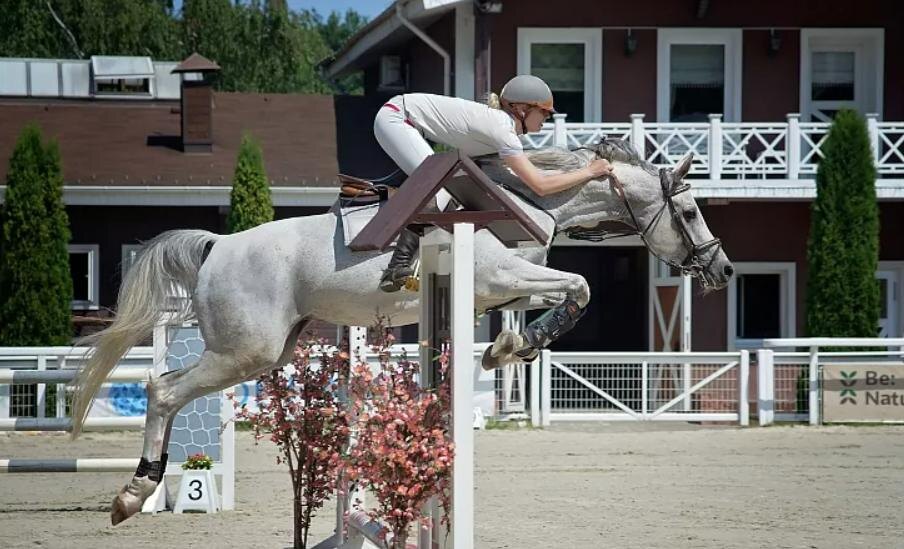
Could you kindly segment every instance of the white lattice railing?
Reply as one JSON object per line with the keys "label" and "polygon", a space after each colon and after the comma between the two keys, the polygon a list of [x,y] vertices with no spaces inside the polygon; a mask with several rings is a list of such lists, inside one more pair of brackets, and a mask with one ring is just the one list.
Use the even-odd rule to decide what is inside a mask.
{"label": "white lattice railing", "polygon": [[[812,178],[823,155],[822,148],[831,124],[823,122],[801,122],[798,114],[791,113],[784,122],[723,122],[720,115],[710,115],[708,122],[686,123],[647,123],[642,114],[633,114],[629,123],[568,123],[564,114],[555,114],[553,123],[545,124],[540,132],[524,136],[525,148],[537,148],[553,146],[573,148],[592,145],[605,136],[624,139],[632,144],[645,159],[658,167],[671,167],[690,150],[694,152],[693,176],[720,179],[782,178],[792,180],[803,177]],[[879,122],[876,115],[867,114],[867,124],[879,178],[900,178],[904,172],[904,122]]]}

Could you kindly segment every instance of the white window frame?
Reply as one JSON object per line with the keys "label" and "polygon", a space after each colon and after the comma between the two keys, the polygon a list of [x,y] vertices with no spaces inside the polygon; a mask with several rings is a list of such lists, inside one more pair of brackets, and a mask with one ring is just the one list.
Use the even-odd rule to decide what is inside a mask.
{"label": "white window frame", "polygon": [[718,28],[714,29],[694,28],[677,28],[673,29],[659,29],[657,33],[657,122],[669,122],[671,98],[670,75],[671,62],[670,54],[672,45],[723,45],[725,56],[725,78],[724,103],[726,112],[722,113],[724,122],[739,122],[741,117],[743,57],[742,53],[743,33],[741,29]]}
{"label": "white window frame", "polygon": [[762,348],[763,339],[743,338],[737,338],[737,279],[738,275],[757,274],[776,274],[780,276],[780,338],[795,338],[796,330],[796,264],[792,262],[732,262],[735,275],[730,280],[727,290],[728,294],[727,315],[727,350],[750,349]]}
{"label": "white window frame", "polygon": [[517,35],[517,74],[530,74],[531,60],[531,45],[539,43],[578,43],[584,45],[584,104],[585,122],[600,122],[602,117],[602,44],[603,32],[601,28],[583,27],[559,27],[541,28],[519,27]]}
{"label": "white window frame", "polygon": [[[883,110],[884,66],[884,29],[878,28],[813,28],[800,30],[800,86],[799,95],[802,120],[810,122],[813,112],[811,93],[812,83],[811,60],[813,50],[822,51],[853,51],[855,55],[855,103],[858,110],[863,114],[875,112],[881,114]],[[870,71],[876,72],[870,79]]]}
{"label": "white window frame", "polygon": [[121,265],[120,269],[121,273],[121,278],[124,279],[129,268],[131,268],[132,264],[131,258],[133,254],[139,253],[145,246],[141,244],[123,244],[121,247]]}
{"label": "white window frame", "polygon": [[99,255],[99,244],[71,244],[67,246],[70,255],[74,253],[88,255],[88,300],[77,300],[73,299],[71,303],[71,308],[75,310],[99,310],[99,280],[100,276]]}

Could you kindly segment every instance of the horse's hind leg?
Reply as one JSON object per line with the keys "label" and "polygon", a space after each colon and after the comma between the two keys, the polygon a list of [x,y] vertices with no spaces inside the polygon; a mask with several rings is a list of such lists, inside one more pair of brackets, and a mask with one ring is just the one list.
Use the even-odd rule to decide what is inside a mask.
{"label": "horse's hind leg", "polygon": [[110,519],[114,525],[130,517],[140,510],[144,501],[152,494],[161,480],[166,466],[166,455],[164,451],[173,419],[179,410],[194,399],[242,382],[255,373],[273,364],[269,361],[259,365],[245,361],[240,363],[233,354],[223,354],[205,350],[197,364],[153,378],[147,384],[148,403],[147,407],[143,453],[139,466],[130,482],[120,490],[113,502]]}

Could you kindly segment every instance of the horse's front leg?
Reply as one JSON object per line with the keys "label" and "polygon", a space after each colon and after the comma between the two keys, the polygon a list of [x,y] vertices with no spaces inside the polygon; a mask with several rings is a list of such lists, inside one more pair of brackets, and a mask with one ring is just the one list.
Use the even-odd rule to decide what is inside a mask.
{"label": "horse's front leg", "polygon": [[490,295],[508,298],[527,297],[539,298],[553,305],[551,309],[532,322],[519,334],[509,331],[503,331],[485,352],[482,359],[482,368],[489,370],[514,362],[533,361],[540,349],[544,348],[574,327],[583,314],[590,298],[589,286],[582,276],[537,265],[516,257],[503,268],[497,270],[482,283],[478,282],[478,294],[485,292]]}

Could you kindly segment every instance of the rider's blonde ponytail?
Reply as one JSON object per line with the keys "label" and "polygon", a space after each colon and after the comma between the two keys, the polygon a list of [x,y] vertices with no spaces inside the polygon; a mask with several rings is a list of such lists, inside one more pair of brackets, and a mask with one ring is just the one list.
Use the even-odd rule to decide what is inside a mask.
{"label": "rider's blonde ponytail", "polygon": [[496,109],[500,109],[501,105],[499,97],[496,93],[490,92],[488,95],[486,103],[491,108]]}

